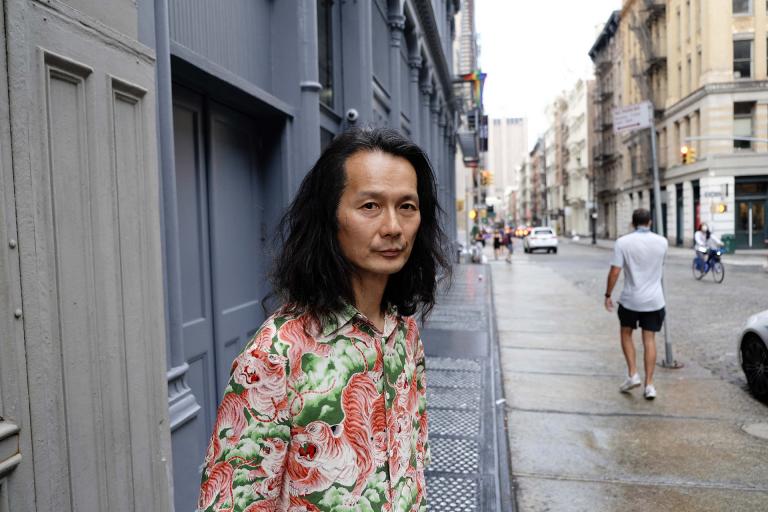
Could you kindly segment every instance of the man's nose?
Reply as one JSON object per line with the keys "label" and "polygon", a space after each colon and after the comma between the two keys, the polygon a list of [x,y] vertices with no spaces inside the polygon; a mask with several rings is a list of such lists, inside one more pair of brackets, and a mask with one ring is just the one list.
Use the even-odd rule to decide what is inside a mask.
{"label": "man's nose", "polygon": [[402,233],[402,228],[398,212],[396,208],[386,208],[385,210],[381,228],[381,236],[396,237]]}

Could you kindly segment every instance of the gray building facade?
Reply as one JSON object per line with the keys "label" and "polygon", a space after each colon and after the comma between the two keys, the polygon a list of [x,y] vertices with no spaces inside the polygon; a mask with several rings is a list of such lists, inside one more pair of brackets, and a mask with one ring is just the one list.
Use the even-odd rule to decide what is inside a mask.
{"label": "gray building facade", "polygon": [[457,0],[229,0],[221,3],[207,0],[5,0],[4,5],[2,96],[0,100],[0,238],[0,333],[0,511],[194,510],[203,457],[232,360],[262,322],[274,228],[301,180],[332,136],[353,125],[391,126],[400,129],[427,150],[435,169],[447,233],[455,233],[454,136],[457,116],[451,69]]}

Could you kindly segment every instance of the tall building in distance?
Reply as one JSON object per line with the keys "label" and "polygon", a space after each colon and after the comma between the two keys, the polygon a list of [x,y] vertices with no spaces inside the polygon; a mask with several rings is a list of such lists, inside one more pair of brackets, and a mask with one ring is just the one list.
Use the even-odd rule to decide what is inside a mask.
{"label": "tall building in distance", "polygon": [[527,153],[528,145],[528,124],[526,118],[514,117],[516,118],[489,119],[489,140],[487,164],[486,170],[490,172],[493,181],[489,189],[487,201],[494,206],[497,221],[517,223],[517,208],[519,185],[519,168]]}

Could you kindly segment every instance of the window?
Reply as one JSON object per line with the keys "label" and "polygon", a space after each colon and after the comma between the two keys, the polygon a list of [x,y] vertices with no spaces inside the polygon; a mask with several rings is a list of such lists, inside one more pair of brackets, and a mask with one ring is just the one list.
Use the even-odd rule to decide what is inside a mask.
{"label": "window", "polygon": [[735,78],[751,78],[752,58],[752,40],[734,40],[733,45],[733,69]]}
{"label": "window", "polygon": [[732,0],[732,9],[734,15],[746,15],[751,14],[751,0]]}
{"label": "window", "polygon": [[320,94],[320,101],[327,106],[333,108],[334,104],[333,89],[334,85],[333,74],[334,76],[333,59],[333,25],[332,20],[333,4],[333,0],[317,0],[317,7],[318,35],[318,59],[319,81],[322,86]]}
{"label": "window", "polygon": [[[734,105],[734,137],[753,137],[753,115],[755,106],[755,102],[736,102]],[[733,147],[738,150],[752,149],[752,142],[747,140],[734,140]]]}

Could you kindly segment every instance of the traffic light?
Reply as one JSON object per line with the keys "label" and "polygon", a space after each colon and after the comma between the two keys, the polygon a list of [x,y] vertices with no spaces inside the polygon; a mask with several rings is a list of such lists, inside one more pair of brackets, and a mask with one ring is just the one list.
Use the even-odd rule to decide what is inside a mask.
{"label": "traffic light", "polygon": [[696,162],[696,153],[695,148],[685,145],[680,148],[681,160],[682,164],[690,164]]}

